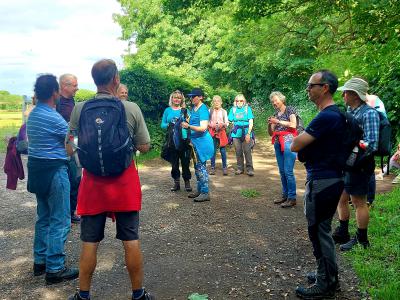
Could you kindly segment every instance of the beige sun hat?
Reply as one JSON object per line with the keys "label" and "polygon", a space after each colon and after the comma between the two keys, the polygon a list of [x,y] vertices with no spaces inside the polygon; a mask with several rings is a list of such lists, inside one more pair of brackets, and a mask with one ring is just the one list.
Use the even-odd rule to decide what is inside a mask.
{"label": "beige sun hat", "polygon": [[365,102],[366,100],[367,90],[368,92],[369,87],[368,83],[364,80],[360,78],[356,77],[353,77],[344,84],[343,86],[338,88],[337,90],[342,91],[353,91],[357,93],[361,100]]}

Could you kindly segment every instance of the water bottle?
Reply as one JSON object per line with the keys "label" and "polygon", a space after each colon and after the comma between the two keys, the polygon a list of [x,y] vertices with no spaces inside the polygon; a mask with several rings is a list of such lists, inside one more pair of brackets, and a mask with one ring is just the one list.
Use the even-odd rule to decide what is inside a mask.
{"label": "water bottle", "polygon": [[346,165],[350,167],[353,167],[356,161],[357,157],[359,151],[358,146],[355,146],[352,151],[352,152],[348,158],[346,162]]}

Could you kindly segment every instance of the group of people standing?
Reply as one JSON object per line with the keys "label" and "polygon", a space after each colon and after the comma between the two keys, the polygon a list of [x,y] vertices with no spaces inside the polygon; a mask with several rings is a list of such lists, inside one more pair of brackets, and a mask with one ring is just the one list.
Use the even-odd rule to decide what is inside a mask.
{"label": "group of people standing", "polygon": [[[197,190],[187,196],[197,202],[210,201],[209,186],[209,175],[216,175],[216,166],[215,162],[217,150],[219,148],[222,161],[222,176],[228,176],[228,166],[226,148],[230,138],[235,148],[237,163],[236,175],[243,174],[246,167],[247,176],[254,176],[254,171],[252,159],[252,150],[254,143],[253,121],[254,117],[251,109],[248,105],[244,96],[240,94],[235,97],[234,105],[228,113],[222,106],[223,102],[219,95],[213,96],[211,108],[208,108],[204,102],[204,92],[199,88],[194,88],[188,95],[192,105],[190,111],[186,107],[185,98],[182,92],[178,90],[173,92],[170,96],[168,106],[164,111],[160,127],[167,130],[166,139],[163,151],[162,157],[171,163],[171,176],[175,182],[170,191],[180,191],[180,179],[181,173],[179,167],[180,161],[182,172],[182,177],[185,183],[185,189],[188,193],[192,191],[190,184],[191,175],[190,168],[190,161],[193,160],[197,182]],[[208,172],[206,162],[211,160],[211,165]],[[232,127],[228,135],[228,128],[231,123]]]}

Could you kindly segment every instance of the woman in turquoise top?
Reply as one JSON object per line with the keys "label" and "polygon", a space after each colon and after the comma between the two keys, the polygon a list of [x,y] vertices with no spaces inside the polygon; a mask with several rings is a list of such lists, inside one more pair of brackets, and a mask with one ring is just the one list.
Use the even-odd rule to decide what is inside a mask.
{"label": "woman in turquoise top", "polygon": [[244,158],[246,161],[246,171],[248,176],[254,176],[254,171],[251,152],[253,144],[251,137],[253,126],[253,121],[254,117],[251,108],[247,104],[245,97],[241,93],[235,97],[235,102],[234,106],[230,110],[228,115],[228,119],[233,125],[231,135],[235,149],[237,162],[237,169],[235,173],[237,175],[244,174]]}
{"label": "woman in turquoise top", "polygon": [[[176,191],[180,190],[180,179],[181,173],[179,167],[179,159],[181,163],[182,173],[182,177],[185,183],[185,190],[189,192],[193,190],[190,185],[191,174],[189,166],[190,166],[190,148],[186,143],[181,143],[179,150],[174,149],[170,149],[169,156],[172,169],[171,170],[171,176],[174,180],[174,184],[170,191]],[[169,107],[166,108],[163,114],[161,125],[161,128],[166,129],[170,126],[174,126],[174,125],[182,116],[182,110],[185,109],[184,97],[183,93],[176,89],[170,96],[169,103]]]}
{"label": "woman in turquoise top", "polygon": [[191,142],[193,146],[195,154],[195,171],[197,182],[197,191],[188,195],[189,198],[194,198],[195,203],[196,202],[210,201],[209,190],[209,182],[208,173],[206,167],[206,161],[212,157],[214,153],[214,147],[212,137],[208,131],[209,113],[207,106],[203,103],[204,93],[200,88],[194,88],[188,96],[190,96],[193,106],[190,112],[190,119],[189,123],[183,121],[181,127],[190,129]]}

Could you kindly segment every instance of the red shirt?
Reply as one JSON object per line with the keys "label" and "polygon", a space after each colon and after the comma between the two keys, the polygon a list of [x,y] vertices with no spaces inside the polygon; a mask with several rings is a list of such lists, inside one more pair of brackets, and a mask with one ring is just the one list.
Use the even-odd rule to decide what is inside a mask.
{"label": "red shirt", "polygon": [[137,211],[141,211],[141,200],[142,198],[140,180],[133,161],[130,166],[120,175],[115,177],[105,177],[93,175],[85,170],[83,172],[78,194],[77,213],[79,215],[94,215],[106,212],[116,212]]}

